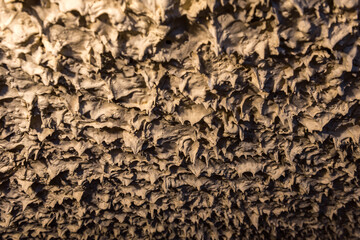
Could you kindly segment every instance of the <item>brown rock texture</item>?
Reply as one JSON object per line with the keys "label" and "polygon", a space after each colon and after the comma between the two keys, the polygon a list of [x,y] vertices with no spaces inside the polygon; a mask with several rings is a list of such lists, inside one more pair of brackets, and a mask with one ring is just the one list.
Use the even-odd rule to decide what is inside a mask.
{"label": "brown rock texture", "polygon": [[359,0],[137,0],[34,0],[26,1],[0,0],[0,239],[272,239],[360,239],[360,146],[360,65]]}

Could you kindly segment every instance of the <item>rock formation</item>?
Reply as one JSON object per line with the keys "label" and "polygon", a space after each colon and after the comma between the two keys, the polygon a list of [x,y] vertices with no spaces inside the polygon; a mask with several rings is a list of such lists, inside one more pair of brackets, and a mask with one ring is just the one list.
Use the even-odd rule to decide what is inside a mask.
{"label": "rock formation", "polygon": [[0,0],[0,239],[281,239],[360,239],[360,146],[360,64],[359,1],[355,0],[96,0]]}

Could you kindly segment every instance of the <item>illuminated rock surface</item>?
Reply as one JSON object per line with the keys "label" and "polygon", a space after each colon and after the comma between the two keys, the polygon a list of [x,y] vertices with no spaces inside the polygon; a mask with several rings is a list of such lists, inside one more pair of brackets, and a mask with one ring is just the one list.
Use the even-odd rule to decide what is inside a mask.
{"label": "illuminated rock surface", "polygon": [[0,8],[0,239],[7,239],[322,239],[360,239],[360,180],[360,151],[359,147],[360,125],[360,74],[359,5],[357,0],[259,0],[244,1],[185,0],[91,1],[65,0],[21,1],[1,0]]}

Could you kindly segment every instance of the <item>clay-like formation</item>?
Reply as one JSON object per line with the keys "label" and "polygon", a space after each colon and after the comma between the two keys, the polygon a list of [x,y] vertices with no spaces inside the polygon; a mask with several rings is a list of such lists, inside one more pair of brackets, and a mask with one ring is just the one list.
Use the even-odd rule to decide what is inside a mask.
{"label": "clay-like formation", "polygon": [[360,125],[360,75],[359,0],[196,0],[98,0],[37,0],[26,1],[0,0],[0,239],[302,239],[360,239],[360,178],[360,151],[359,147]]}

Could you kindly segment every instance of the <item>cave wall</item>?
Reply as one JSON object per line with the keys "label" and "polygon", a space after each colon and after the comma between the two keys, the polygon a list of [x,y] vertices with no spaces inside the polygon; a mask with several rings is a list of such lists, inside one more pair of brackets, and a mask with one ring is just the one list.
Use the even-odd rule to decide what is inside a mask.
{"label": "cave wall", "polygon": [[124,1],[38,0],[24,1],[0,0],[0,239],[353,239],[360,238],[359,178],[360,164],[359,138],[360,134],[360,61],[359,0],[198,0],[132,0]]}

